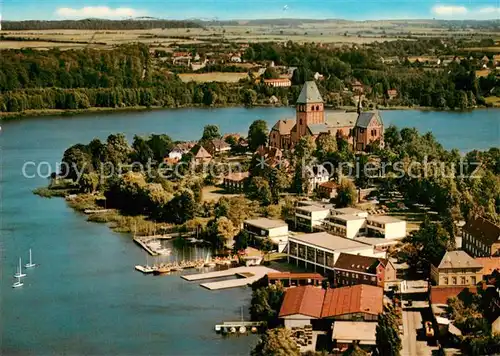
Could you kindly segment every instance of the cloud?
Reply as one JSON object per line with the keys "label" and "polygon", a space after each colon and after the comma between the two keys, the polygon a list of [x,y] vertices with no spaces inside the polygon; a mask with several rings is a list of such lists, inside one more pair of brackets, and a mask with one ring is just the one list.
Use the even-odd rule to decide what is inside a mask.
{"label": "cloud", "polygon": [[451,6],[441,5],[437,5],[432,8],[432,13],[439,16],[448,16],[465,15],[468,13],[468,9],[466,7],[462,6]]}
{"label": "cloud", "polygon": [[62,18],[69,18],[73,19],[78,18],[95,18],[114,19],[118,19],[132,17],[143,16],[147,13],[144,11],[124,7],[112,8],[104,6],[99,6],[95,7],[69,8],[67,7],[59,8],[55,11],[57,15]]}
{"label": "cloud", "polygon": [[493,17],[496,15],[500,14],[500,7],[497,8],[493,7],[486,7],[478,10],[477,11],[479,14],[484,15],[490,15]]}

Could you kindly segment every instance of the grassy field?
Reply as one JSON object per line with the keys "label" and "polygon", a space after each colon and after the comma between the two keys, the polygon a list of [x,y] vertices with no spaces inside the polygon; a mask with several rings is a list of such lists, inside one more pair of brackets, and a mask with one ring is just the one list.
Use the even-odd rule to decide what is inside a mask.
{"label": "grassy field", "polygon": [[486,103],[495,107],[500,107],[500,97],[492,96],[490,97],[486,97],[485,99]]}
{"label": "grassy field", "polygon": [[249,77],[247,73],[218,72],[212,72],[208,73],[189,73],[179,74],[179,76],[183,82],[188,82],[193,81],[201,83],[206,82],[222,82],[233,83],[237,82],[241,79]]}

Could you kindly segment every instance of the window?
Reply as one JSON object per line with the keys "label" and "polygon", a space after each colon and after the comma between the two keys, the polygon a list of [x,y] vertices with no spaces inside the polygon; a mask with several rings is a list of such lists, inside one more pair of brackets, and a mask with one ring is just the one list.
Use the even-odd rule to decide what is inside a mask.
{"label": "window", "polygon": [[316,110],[319,111],[320,109],[319,104],[317,107],[316,105]]}
{"label": "window", "polygon": [[371,277],[371,281],[374,282],[376,281],[376,277]]}
{"label": "window", "polygon": [[443,284],[446,285],[448,284],[448,279],[449,278],[445,277],[443,279]]}
{"label": "window", "polygon": [[299,125],[302,125],[302,119],[299,120]]}
{"label": "window", "polygon": [[474,285],[476,284],[476,278],[477,277],[473,276],[471,278],[471,284]]}
{"label": "window", "polygon": [[457,283],[457,278],[456,277],[452,277],[452,285],[456,285]]}
{"label": "window", "polygon": [[315,109],[315,107],[313,106],[311,108],[313,112]]}
{"label": "window", "polygon": [[461,277],[461,285],[465,285],[466,283],[466,278],[465,277]]}

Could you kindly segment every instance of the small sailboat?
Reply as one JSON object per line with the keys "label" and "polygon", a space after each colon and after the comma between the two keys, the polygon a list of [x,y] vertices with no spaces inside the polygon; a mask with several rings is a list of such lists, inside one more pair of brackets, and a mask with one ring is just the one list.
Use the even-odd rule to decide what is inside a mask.
{"label": "small sailboat", "polygon": [[18,270],[14,276],[14,277],[19,278],[24,277],[27,275],[23,273],[22,272],[22,265],[21,258],[19,258],[19,266]]}
{"label": "small sailboat", "polygon": [[21,281],[21,277],[17,277],[17,281],[11,286],[14,288],[18,288],[23,286],[25,284]]}
{"label": "small sailboat", "polygon": [[32,261],[32,251],[30,248],[29,253],[29,263],[27,264],[25,264],[25,268],[31,268],[36,267],[36,263],[35,265]]}

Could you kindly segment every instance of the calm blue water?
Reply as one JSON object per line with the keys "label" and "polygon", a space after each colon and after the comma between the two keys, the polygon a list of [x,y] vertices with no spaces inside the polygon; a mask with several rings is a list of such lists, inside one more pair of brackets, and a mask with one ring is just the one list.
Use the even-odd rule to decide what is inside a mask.
{"label": "calm blue water", "polygon": [[[249,305],[250,290],[246,288],[214,292],[205,291],[196,283],[189,283],[176,276],[153,277],[134,272],[133,265],[145,262],[146,254],[132,242],[130,236],[115,233],[105,226],[87,222],[85,217],[69,209],[63,199],[43,199],[32,194],[31,190],[47,183],[44,178],[23,179],[22,168],[26,161],[47,161],[53,169],[67,147],[78,142],[86,143],[96,136],[104,140],[110,133],[124,132],[130,140],[134,134],[167,133],[175,139],[195,139],[200,137],[204,124],[217,123],[222,131],[245,133],[253,119],[265,119],[271,126],[278,119],[295,115],[292,108],[229,108],[212,110],[194,109],[79,116],[70,118],[46,117],[3,123],[0,135],[1,161],[1,190],[0,239],[1,245],[0,316],[1,354],[33,355],[48,354],[138,355],[153,354],[184,355],[246,355],[257,340],[253,336],[224,339],[213,332],[215,322],[240,318],[240,307]],[[389,111],[381,113],[386,125],[413,126],[422,131],[431,131],[446,148],[456,147],[463,151],[499,146],[500,110],[479,110],[469,113],[420,112],[416,111]],[[27,274],[24,287],[15,290],[11,288],[18,257],[26,258],[29,248],[33,249],[35,261],[41,265]]]}

